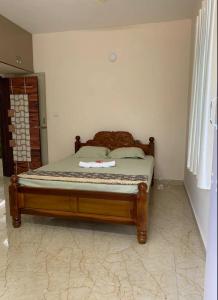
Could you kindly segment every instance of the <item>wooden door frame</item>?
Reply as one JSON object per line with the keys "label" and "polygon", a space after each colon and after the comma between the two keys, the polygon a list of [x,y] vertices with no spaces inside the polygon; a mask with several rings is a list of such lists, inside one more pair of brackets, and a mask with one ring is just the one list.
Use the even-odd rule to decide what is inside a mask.
{"label": "wooden door frame", "polygon": [[13,149],[10,145],[10,140],[12,140],[12,135],[9,131],[10,120],[8,116],[8,111],[10,108],[10,96],[9,83],[9,79],[0,77],[0,118],[1,122],[0,126],[1,134],[2,152],[3,170],[3,175],[9,177],[14,174],[13,150]]}

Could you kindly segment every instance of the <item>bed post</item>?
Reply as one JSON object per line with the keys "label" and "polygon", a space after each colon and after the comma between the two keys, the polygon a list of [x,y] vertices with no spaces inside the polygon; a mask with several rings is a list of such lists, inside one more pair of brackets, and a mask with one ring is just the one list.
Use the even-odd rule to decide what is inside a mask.
{"label": "bed post", "polygon": [[17,228],[21,226],[21,216],[18,201],[18,190],[17,192],[18,184],[18,177],[15,175],[14,174],[11,178],[10,191],[10,211],[12,216],[13,222],[13,227]]}
{"label": "bed post", "polygon": [[81,136],[76,136],[75,140],[76,138],[75,145],[75,153],[79,150],[81,146],[80,137]]}
{"label": "bed post", "polygon": [[147,211],[148,207],[147,190],[147,184],[142,182],[138,186],[137,206],[137,235],[138,241],[141,245],[142,244],[146,243],[147,237]]}
{"label": "bed post", "polygon": [[[154,137],[150,137],[149,140],[150,154],[151,155],[154,157],[154,139],[155,141]],[[152,177],[151,186],[155,185],[154,184],[154,173]]]}
{"label": "bed post", "polygon": [[150,154],[150,155],[154,156],[154,139],[155,141],[154,137],[150,137],[149,140]]}

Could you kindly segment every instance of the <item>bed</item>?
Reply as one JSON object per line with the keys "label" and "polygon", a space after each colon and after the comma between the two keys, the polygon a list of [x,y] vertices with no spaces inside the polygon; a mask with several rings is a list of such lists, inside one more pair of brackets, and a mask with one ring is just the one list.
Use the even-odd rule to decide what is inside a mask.
{"label": "bed", "polygon": [[[81,142],[80,137],[76,135],[75,146],[75,154],[84,146],[106,147],[112,150],[124,147],[136,147],[142,149],[146,156],[145,160],[135,159],[116,159],[116,167],[108,169],[106,174],[106,170],[100,169],[97,171],[93,169],[82,170],[78,166],[80,158],[76,158],[72,155],[59,162],[51,164],[26,174],[20,175],[13,175],[11,178],[11,183],[9,187],[10,211],[12,218],[13,226],[16,228],[21,226],[21,214],[27,214],[67,218],[76,218],[88,220],[136,225],[138,242],[142,244],[146,242],[147,238],[148,208],[151,187],[153,183],[154,157],[154,138],[150,136],[148,144],[144,144],[134,138],[129,132],[120,131],[114,132],[102,131],[95,134],[94,138],[85,142]],[[71,176],[66,179],[59,180],[59,177],[55,178],[46,177],[46,181],[33,176],[52,172],[56,174],[63,173],[71,174],[71,170],[75,174],[86,173],[87,176],[93,176],[94,170],[97,177],[97,182],[81,182],[81,180],[75,183]],[[108,184],[101,181],[115,176],[116,180],[118,175],[122,173],[122,180],[126,178],[133,178],[134,182],[123,184],[124,180],[118,183]],[[102,176],[107,176],[101,180]]]}

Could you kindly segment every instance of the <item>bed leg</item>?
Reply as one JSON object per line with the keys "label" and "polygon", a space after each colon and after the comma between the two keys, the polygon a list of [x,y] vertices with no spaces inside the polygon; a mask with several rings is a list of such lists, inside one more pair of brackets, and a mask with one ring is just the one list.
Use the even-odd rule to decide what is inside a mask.
{"label": "bed leg", "polygon": [[21,225],[21,215],[18,213],[17,215],[12,217],[13,219],[13,227],[15,228],[19,228]]}
{"label": "bed leg", "polygon": [[11,184],[9,188],[10,200],[10,210],[12,218],[12,223],[14,228],[17,228],[21,226],[21,216],[19,207],[18,202],[18,196],[17,198],[18,193],[17,189],[18,185],[18,177],[15,175],[14,174],[11,178]]}
{"label": "bed leg", "polygon": [[147,207],[148,209],[147,200],[147,186],[145,183],[141,183],[138,185],[138,189],[137,206],[137,234],[138,242],[141,244],[145,244],[147,240]]}

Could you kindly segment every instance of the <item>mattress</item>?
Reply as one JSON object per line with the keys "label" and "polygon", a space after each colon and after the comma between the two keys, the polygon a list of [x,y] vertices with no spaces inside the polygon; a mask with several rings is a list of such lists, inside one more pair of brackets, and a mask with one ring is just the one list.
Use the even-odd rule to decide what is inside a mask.
{"label": "mattress", "polygon": [[[62,160],[54,163],[51,163],[38,169],[44,171],[71,172],[88,172],[103,173],[112,174],[135,175],[143,175],[148,177],[148,181],[147,184],[149,193],[149,191],[152,179],[154,164],[154,160],[153,156],[148,156],[144,159],[116,159],[116,166],[109,168],[83,168],[79,167],[79,163],[81,160],[87,162],[92,161],[92,158],[80,159],[82,158],[76,158],[72,155]],[[19,178],[19,183],[23,186],[45,188],[51,188],[66,189],[75,190],[98,191],[108,192],[125,193],[138,193],[138,185],[107,184],[91,183],[67,182],[63,181],[43,180],[23,178]],[[110,161],[109,159],[103,161]]]}

